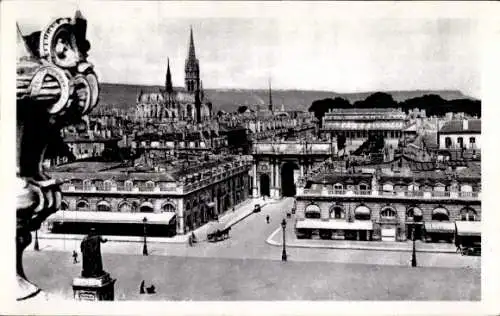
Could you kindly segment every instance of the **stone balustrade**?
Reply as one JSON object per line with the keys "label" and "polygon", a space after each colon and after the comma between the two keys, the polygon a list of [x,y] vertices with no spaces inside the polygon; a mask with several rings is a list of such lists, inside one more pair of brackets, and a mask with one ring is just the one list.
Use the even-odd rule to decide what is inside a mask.
{"label": "stone balustrade", "polygon": [[316,188],[307,189],[299,187],[297,189],[297,195],[310,196],[327,196],[331,197],[340,196],[357,196],[364,197],[368,196],[372,197],[389,198],[399,198],[422,199],[442,199],[444,198],[449,199],[476,200],[480,200],[481,192],[470,192],[448,191],[443,191],[403,190],[386,191],[378,190],[359,190],[337,189],[331,189],[323,186],[319,186]]}

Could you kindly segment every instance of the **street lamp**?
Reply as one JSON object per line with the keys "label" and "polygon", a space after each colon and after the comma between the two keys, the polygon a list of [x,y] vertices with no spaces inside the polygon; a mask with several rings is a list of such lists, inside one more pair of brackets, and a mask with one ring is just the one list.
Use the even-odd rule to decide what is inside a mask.
{"label": "street lamp", "polygon": [[40,250],[39,246],[38,237],[38,233],[37,235],[38,230],[35,230],[35,238],[34,249],[35,251],[39,251]]}
{"label": "street lamp", "polygon": [[413,224],[412,234],[413,244],[412,255],[411,266],[413,267],[417,267],[416,253],[415,240],[415,224]]}
{"label": "street lamp", "polygon": [[148,251],[146,237],[146,227],[147,219],[145,216],[143,219],[144,226],[143,224],[144,231],[143,248],[143,254],[144,256],[148,256]]}
{"label": "street lamp", "polygon": [[286,246],[285,232],[286,226],[286,221],[284,218],[281,223],[281,224],[283,231],[283,244],[282,257],[282,261],[287,261]]}

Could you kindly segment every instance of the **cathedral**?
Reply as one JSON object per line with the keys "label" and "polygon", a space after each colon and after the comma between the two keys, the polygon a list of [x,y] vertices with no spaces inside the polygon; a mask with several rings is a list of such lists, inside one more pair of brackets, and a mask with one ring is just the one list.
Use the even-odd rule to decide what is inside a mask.
{"label": "cathedral", "polygon": [[212,115],[212,104],[205,98],[202,83],[200,79],[200,73],[199,60],[196,58],[192,27],[190,31],[189,50],[185,65],[185,86],[182,88],[174,88],[172,82],[169,60],[167,63],[167,70],[165,84],[165,88],[152,92],[145,92],[141,90],[137,98],[136,117],[138,119],[152,120],[164,122],[170,122],[183,121],[200,123],[210,119]]}

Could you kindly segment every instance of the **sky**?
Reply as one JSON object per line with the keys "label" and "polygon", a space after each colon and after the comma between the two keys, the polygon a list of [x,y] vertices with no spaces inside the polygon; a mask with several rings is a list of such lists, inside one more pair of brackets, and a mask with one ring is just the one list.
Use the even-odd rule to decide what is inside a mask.
{"label": "sky", "polygon": [[205,88],[267,88],[269,78],[274,89],[300,89],[348,92],[403,90],[437,90],[442,89],[459,90],[471,96],[479,96],[481,88],[481,39],[479,18],[469,8],[431,7],[433,3],[419,6],[386,4],[273,3],[246,3],[172,2],[68,1],[53,3],[39,1],[31,3],[10,3],[22,32],[26,34],[46,26],[54,17],[73,16],[76,9],[80,9],[88,21],[87,36],[91,43],[90,59],[95,65],[101,81],[106,82],[157,85],[164,85],[168,57],[175,86],[183,86],[184,66],[188,48],[189,28],[193,28],[197,57],[200,62],[201,79]]}

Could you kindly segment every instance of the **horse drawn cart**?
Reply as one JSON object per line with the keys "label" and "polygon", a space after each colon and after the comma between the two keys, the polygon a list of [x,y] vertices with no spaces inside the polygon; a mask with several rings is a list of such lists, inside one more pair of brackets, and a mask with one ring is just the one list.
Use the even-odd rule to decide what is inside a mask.
{"label": "horse drawn cart", "polygon": [[216,242],[224,240],[228,238],[229,238],[229,232],[231,229],[231,227],[226,227],[223,225],[214,225],[210,233],[207,234],[207,240],[210,242]]}

